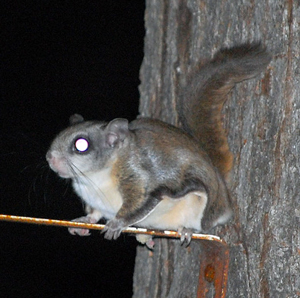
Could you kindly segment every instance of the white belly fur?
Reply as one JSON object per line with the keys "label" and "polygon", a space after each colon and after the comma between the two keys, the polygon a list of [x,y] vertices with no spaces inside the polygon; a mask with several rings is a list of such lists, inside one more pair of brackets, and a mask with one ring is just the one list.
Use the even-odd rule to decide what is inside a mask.
{"label": "white belly fur", "polygon": [[[207,197],[206,193],[198,192],[192,192],[181,198],[175,199],[166,197],[142,220],[135,225],[146,228],[163,229],[171,229],[176,230],[183,227],[191,228],[201,232],[201,221],[207,201]],[[101,213],[104,218],[109,219],[114,218],[116,214],[121,207],[123,202],[121,195],[116,186],[111,178],[111,169],[106,169],[96,173],[91,173],[85,176],[78,177],[73,180],[73,187],[76,192],[87,204]]]}
{"label": "white belly fur", "polygon": [[113,218],[121,207],[123,202],[121,195],[116,186],[111,178],[111,169],[109,168],[96,173],[89,173],[88,175],[79,177],[73,180],[73,185],[74,189],[79,196],[90,206],[95,209],[101,212],[102,216],[108,219]]}
{"label": "white belly fur", "polygon": [[138,226],[147,228],[162,229],[168,229],[177,230],[182,227],[194,229],[201,232],[201,221],[203,214],[207,201],[207,197],[206,193],[198,192],[192,192],[180,199],[174,199],[167,197],[164,198],[150,214],[137,224]]}

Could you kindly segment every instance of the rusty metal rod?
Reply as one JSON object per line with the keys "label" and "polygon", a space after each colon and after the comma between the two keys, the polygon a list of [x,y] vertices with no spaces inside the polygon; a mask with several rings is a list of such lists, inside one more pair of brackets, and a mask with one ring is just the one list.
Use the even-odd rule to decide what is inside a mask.
{"label": "rusty metal rod", "polygon": [[[50,219],[29,217],[10,215],[0,214],[0,221],[16,222],[33,224],[42,225],[56,226],[67,227],[81,228],[99,230],[103,230],[106,225],[99,224],[95,224],[75,222],[71,221]],[[129,227],[121,231],[124,233],[137,234],[141,234],[162,237],[176,238],[180,238],[180,234],[176,231],[164,230],[150,230],[142,228]],[[192,234],[192,239],[205,240],[216,241],[224,244],[226,243],[217,236],[205,234],[197,234]]]}

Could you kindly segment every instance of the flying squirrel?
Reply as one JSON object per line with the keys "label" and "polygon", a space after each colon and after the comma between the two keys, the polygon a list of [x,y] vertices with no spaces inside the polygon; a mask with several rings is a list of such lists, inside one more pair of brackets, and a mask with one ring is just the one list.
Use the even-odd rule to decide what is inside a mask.
{"label": "flying squirrel", "polygon": [[[208,232],[217,225],[226,223],[232,215],[228,190],[225,182],[233,165],[233,156],[229,149],[226,135],[222,125],[221,110],[229,92],[237,83],[254,77],[264,70],[271,60],[270,56],[260,43],[248,43],[235,47],[222,49],[216,53],[213,59],[201,68],[195,70],[187,78],[179,93],[177,111],[182,128],[178,128],[158,120],[146,118],[140,118],[130,123],[125,119],[117,118],[108,123],[97,121],[84,121],[83,117],[77,114],[70,117],[70,126],[61,132],[53,141],[46,157],[51,169],[61,177],[71,179],[75,191],[85,204],[87,215],[73,220],[78,222],[97,223],[102,217],[107,220],[104,230],[106,239],[117,239],[123,229],[129,226],[136,226],[145,228],[178,230],[181,235],[181,242],[190,243],[192,232]],[[88,229],[69,228],[70,234],[89,235]],[[151,238],[138,235],[137,239],[152,248],[154,243]]]}

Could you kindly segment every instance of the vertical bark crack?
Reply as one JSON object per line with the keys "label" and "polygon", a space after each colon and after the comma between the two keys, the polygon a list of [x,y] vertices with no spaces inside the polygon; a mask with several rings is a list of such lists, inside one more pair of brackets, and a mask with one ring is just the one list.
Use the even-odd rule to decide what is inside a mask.
{"label": "vertical bark crack", "polygon": [[270,231],[268,213],[266,213],[263,220],[263,243],[261,253],[259,268],[260,270],[260,279],[259,277],[260,283],[260,297],[266,298],[270,298],[269,286],[267,278],[267,271],[265,267],[265,264],[267,259],[269,255],[270,248],[272,239],[272,235]]}

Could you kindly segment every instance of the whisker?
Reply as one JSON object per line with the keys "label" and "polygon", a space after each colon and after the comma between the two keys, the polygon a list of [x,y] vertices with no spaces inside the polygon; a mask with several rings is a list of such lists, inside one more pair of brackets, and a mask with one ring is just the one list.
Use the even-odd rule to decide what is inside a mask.
{"label": "whisker", "polygon": [[66,185],[63,195],[63,197],[66,197],[70,187],[70,181],[68,180],[66,180]]}
{"label": "whisker", "polygon": [[32,201],[31,199],[33,194],[39,193],[38,192],[40,185],[40,183],[43,179],[43,175],[45,171],[47,168],[45,163],[39,163],[35,165],[29,165],[24,168],[19,172],[23,174],[24,174],[25,171],[31,170],[30,172],[34,171],[33,172],[33,177],[31,182],[29,186],[27,197],[28,204],[31,206],[32,205]]}
{"label": "whisker", "polygon": [[77,182],[77,183],[82,185],[84,188],[88,190],[88,188],[85,183],[81,184],[80,181],[80,179],[78,173],[86,180],[93,189],[97,195],[102,197],[103,199],[102,201],[106,208],[107,207],[113,207],[112,203],[107,198],[105,194],[92,180],[79,169],[75,165],[68,162],[68,165],[74,176],[74,178]]}
{"label": "whisker", "polygon": [[[49,185],[49,181],[50,169],[49,167],[44,167],[43,172],[41,176],[41,180],[44,181],[44,185],[48,186]],[[48,191],[47,187],[44,187],[43,198],[44,203],[46,204],[47,198],[47,191]]]}

